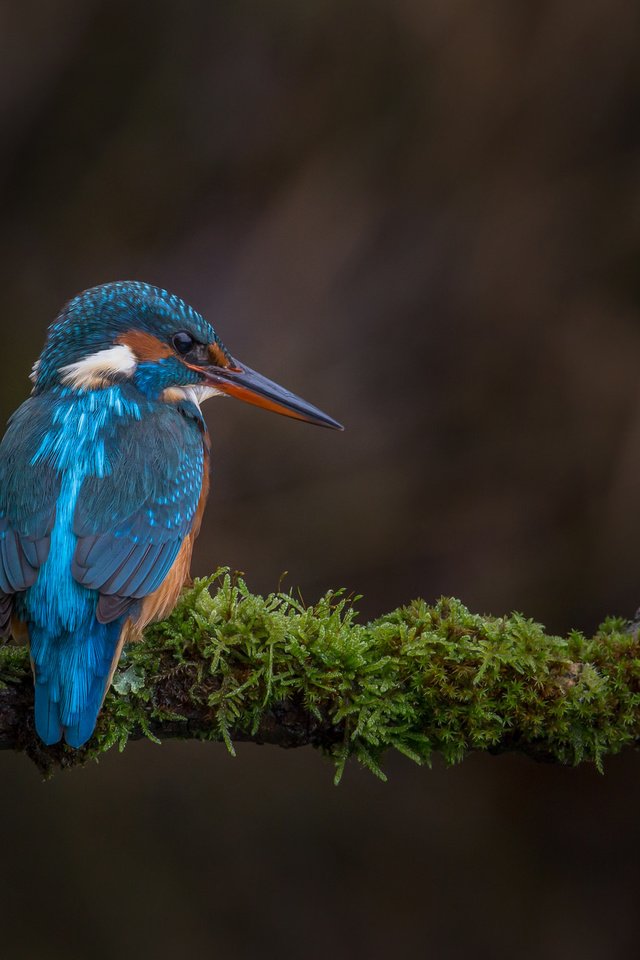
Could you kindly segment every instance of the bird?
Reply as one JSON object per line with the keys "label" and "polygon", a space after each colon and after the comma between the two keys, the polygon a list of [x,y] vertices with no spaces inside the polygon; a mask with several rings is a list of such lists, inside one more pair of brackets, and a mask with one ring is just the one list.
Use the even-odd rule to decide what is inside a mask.
{"label": "bird", "polygon": [[45,346],[32,371],[32,394],[12,415],[0,446],[0,635],[28,642],[34,679],[35,731],[46,746],[63,741],[77,750],[90,740],[125,644],[140,639],[146,626],[169,616],[189,578],[194,541],[199,534],[210,485],[210,436],[200,407],[205,399],[227,395],[286,416],[336,430],[344,429],[335,419],[233,358],[209,321],[177,295],[141,281],[115,281],[91,288],[70,299],[49,328]]}

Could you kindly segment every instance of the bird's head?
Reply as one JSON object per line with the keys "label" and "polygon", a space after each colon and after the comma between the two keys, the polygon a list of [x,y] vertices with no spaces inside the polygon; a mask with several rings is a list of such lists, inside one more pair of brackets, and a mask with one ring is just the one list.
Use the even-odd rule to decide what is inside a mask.
{"label": "bird's head", "polygon": [[197,401],[216,394],[229,395],[284,415],[326,427],[342,429],[338,423],[318,409],[234,359],[208,322],[196,310],[174,295],[143,282],[112,282],[88,290],[69,301],[50,328],[46,345],[32,375],[35,394],[58,386],[80,391],[98,390],[119,383],[129,382],[151,398],[173,401],[192,395]]}

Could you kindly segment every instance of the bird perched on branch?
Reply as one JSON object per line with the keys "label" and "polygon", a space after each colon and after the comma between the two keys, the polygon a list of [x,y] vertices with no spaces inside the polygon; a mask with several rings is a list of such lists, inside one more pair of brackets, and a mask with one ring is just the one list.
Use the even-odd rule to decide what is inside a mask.
{"label": "bird perched on branch", "polygon": [[226,394],[286,416],[340,430],[338,422],[234,359],[205,318],[176,296],[142,282],[115,282],[91,289],[70,300],[50,328],[44,351],[34,367],[32,396],[14,413],[0,448],[0,632],[28,638],[35,681],[35,725],[46,745],[64,739],[74,748],[89,740],[125,642],[139,638],[146,625],[170,613],[189,574],[193,544],[198,535],[209,488],[209,437],[199,404],[209,397]]}

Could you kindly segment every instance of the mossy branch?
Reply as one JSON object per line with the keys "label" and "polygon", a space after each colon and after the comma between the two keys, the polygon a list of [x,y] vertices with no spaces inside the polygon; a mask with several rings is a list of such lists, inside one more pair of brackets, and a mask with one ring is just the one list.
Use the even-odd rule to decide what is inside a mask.
{"label": "mossy branch", "polygon": [[0,748],[25,750],[44,772],[80,764],[134,738],[222,740],[233,753],[233,741],[249,740],[288,747],[314,745],[333,759],[339,781],[348,758],[354,757],[381,778],[384,754],[392,748],[423,764],[438,752],[450,763],[459,761],[470,751],[519,751],[537,759],[572,764],[592,760],[601,770],[604,757],[640,741],[640,647],[637,626],[616,618],[606,621],[591,639],[575,631],[565,638],[547,635],[540,625],[517,614],[501,617],[472,615],[458,600],[443,598],[432,606],[419,599],[365,626],[358,623],[354,601],[332,592],[310,607],[289,594],[277,593],[264,598],[251,594],[244,582],[223,571],[188,590],[170,619],[149,629],[143,642],[126,650],[100,718],[96,736],[87,749],[44,748],[33,733],[32,684],[26,648],[8,645],[0,649]]}

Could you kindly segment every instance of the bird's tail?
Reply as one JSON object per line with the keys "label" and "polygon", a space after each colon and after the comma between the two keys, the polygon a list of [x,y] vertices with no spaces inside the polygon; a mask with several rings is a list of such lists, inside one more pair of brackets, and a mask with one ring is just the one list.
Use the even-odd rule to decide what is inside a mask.
{"label": "bird's tail", "polygon": [[113,662],[119,648],[122,620],[103,625],[94,620],[86,630],[65,633],[54,637],[45,629],[32,624],[30,631],[31,651],[35,677],[35,723],[38,736],[48,745],[56,743],[64,737],[70,746],[77,748],[83,745],[93,734],[111,674]]}

